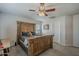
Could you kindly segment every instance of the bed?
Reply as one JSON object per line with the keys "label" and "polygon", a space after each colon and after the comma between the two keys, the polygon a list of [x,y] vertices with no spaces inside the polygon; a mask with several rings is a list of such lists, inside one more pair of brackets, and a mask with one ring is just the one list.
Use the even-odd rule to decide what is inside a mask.
{"label": "bed", "polygon": [[21,46],[28,56],[34,56],[38,55],[43,52],[47,50],[48,49],[53,47],[53,35],[42,35],[40,36],[33,36],[29,37],[25,36],[22,36],[22,39],[19,40],[19,45]]}

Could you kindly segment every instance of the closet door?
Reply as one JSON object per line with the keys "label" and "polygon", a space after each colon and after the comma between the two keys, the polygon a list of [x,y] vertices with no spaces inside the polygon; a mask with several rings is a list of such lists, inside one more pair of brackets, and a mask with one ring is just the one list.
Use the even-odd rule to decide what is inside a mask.
{"label": "closet door", "polygon": [[55,23],[55,31],[54,36],[55,34],[54,38],[54,42],[61,44],[60,43],[60,23],[61,22],[57,21]]}
{"label": "closet door", "polygon": [[79,47],[79,15],[75,15],[73,18],[73,44],[75,47]]}

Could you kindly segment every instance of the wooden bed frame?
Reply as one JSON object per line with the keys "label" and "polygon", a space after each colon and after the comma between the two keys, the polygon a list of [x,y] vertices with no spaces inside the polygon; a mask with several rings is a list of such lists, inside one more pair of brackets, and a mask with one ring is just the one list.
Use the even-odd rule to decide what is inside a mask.
{"label": "wooden bed frame", "polygon": [[20,45],[27,54],[29,56],[34,56],[38,55],[48,49],[53,47],[53,36],[51,35],[47,35],[45,36],[41,36],[36,38],[30,39],[29,38],[28,48],[25,47],[24,44],[19,41],[19,43]]}

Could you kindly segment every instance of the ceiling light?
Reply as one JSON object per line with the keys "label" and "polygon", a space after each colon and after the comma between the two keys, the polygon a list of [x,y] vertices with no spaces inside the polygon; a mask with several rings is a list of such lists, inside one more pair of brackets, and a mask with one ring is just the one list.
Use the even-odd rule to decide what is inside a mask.
{"label": "ceiling light", "polygon": [[46,12],[45,11],[45,7],[44,3],[40,3],[39,12],[39,14],[37,15],[42,16],[47,16]]}

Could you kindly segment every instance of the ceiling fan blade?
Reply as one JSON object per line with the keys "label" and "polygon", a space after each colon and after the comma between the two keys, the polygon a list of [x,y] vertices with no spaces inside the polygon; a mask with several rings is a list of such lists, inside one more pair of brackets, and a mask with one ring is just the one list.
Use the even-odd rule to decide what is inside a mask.
{"label": "ceiling fan blade", "polygon": [[45,10],[47,12],[51,12],[57,10],[54,8]]}
{"label": "ceiling fan blade", "polygon": [[48,14],[45,14],[45,16],[48,16]]}
{"label": "ceiling fan blade", "polygon": [[36,10],[31,9],[28,11],[32,11],[35,12]]}

